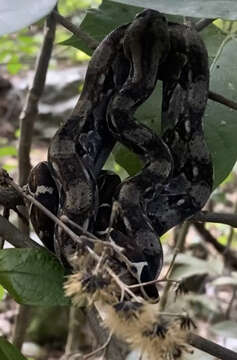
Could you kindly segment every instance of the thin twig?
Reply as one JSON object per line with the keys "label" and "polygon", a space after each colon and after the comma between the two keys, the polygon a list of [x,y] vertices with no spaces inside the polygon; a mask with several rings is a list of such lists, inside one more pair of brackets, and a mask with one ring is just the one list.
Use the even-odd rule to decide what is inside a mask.
{"label": "thin twig", "polygon": [[[89,325],[93,333],[96,340],[99,344],[104,344],[108,338],[108,333],[105,328],[101,326],[101,322],[98,318],[98,310],[93,306],[88,309],[89,308],[86,308],[82,311],[86,312],[86,317],[88,320]],[[115,360],[124,360],[129,351],[128,346],[124,342],[117,338],[113,336],[109,345],[106,352],[106,359]]]}
{"label": "thin twig", "polygon": [[111,332],[108,337],[105,343],[104,344],[93,351],[83,356],[83,360],[86,360],[102,351],[106,349],[110,343],[112,338],[112,332]]}
{"label": "thin twig", "polygon": [[210,90],[209,89],[208,98],[214,101],[224,105],[235,110],[237,110],[237,102],[234,101],[227,98],[222,95],[217,93]]}
{"label": "thin twig", "polygon": [[230,249],[226,250],[226,247],[216,240],[216,239],[204,226],[204,224],[200,223],[193,223],[194,228],[198,231],[199,234],[203,237],[205,241],[213,245],[216,250],[225,258],[228,263],[233,269],[237,270],[237,253],[234,251]]}
{"label": "thin twig", "polygon": [[232,290],[232,294],[231,299],[226,310],[225,314],[225,318],[228,319],[230,318],[230,314],[234,303],[236,299],[237,291],[237,289],[233,287]]}
{"label": "thin twig", "polygon": [[53,12],[54,17],[58,23],[59,23],[63,26],[68,30],[74,34],[75,36],[84,41],[91,50],[95,50],[99,43],[95,40],[89,35],[78,27],[76,26],[70,21],[61,15],[56,11]]}
{"label": "thin twig", "polygon": [[[180,251],[180,249],[183,249],[185,240],[189,227],[189,225],[187,221],[185,221],[182,225],[180,230],[179,233],[175,248],[173,257],[170,265],[164,277],[164,279],[170,280],[169,279],[169,278],[172,272],[176,257]],[[162,311],[164,310],[167,303],[168,298],[168,294],[172,284],[171,282],[167,282],[162,295],[159,305],[160,307],[160,311]]]}
{"label": "thin twig", "polygon": [[19,184],[22,186],[26,184],[31,166],[30,161],[30,151],[31,147],[34,124],[34,122],[38,113],[38,103],[44,89],[45,81],[49,63],[52,51],[55,34],[56,22],[51,13],[47,18],[45,23],[44,32],[45,32],[42,46],[38,57],[36,61],[35,72],[34,76],[33,83],[27,95],[27,98],[24,107],[20,116],[20,133],[18,157],[19,161],[18,167],[19,171]]}
{"label": "thin twig", "polygon": [[132,289],[142,287],[149,285],[152,285],[163,282],[168,282],[177,284],[181,282],[177,280],[175,280],[164,278],[160,279],[156,279],[149,281],[137,284],[129,285],[128,288]]}
{"label": "thin twig", "polygon": [[194,347],[215,357],[216,358],[223,360],[236,360],[237,358],[237,353],[233,351],[223,347],[222,346],[195,334],[191,333],[190,334],[188,339],[188,343]]}
{"label": "thin twig", "polygon": [[7,220],[7,219],[0,215],[0,236],[3,238],[15,247],[18,248],[40,248],[42,249],[43,247],[30,238],[25,234],[23,233],[17,228]]}
{"label": "thin twig", "polygon": [[232,227],[237,228],[237,214],[217,213],[204,211],[200,211],[202,212],[199,212],[190,218],[190,221],[195,222],[207,222],[220,223],[232,226]]}
{"label": "thin twig", "polygon": [[201,19],[194,24],[196,25],[194,25],[196,30],[199,32],[201,31],[208,26],[214,21],[215,21],[215,18],[209,19],[204,19],[206,18],[202,19]]}

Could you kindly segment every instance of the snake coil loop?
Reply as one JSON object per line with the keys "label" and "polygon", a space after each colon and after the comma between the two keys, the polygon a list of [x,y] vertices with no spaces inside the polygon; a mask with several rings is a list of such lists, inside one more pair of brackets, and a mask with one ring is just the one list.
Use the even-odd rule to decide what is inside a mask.
{"label": "snake coil loop", "polygon": [[[171,228],[201,209],[207,200],[212,190],[212,165],[209,152],[204,137],[202,120],[207,100],[209,82],[208,57],[204,44],[195,30],[183,25],[167,22],[163,15],[153,10],[144,10],[129,24],[123,25],[116,29],[103,40],[95,51],[89,64],[82,93],[71,116],[58,130],[52,140],[49,148],[48,165],[45,188],[42,187],[42,177],[35,173],[37,169],[32,170],[29,181],[29,188],[39,197],[43,192],[51,197],[53,191],[57,198],[53,203],[47,202],[47,206],[60,217],[65,216],[85,229],[95,233],[100,233],[108,227],[112,204],[115,199],[119,209],[109,238],[123,248],[126,256],[133,266],[138,282],[150,281],[159,275],[163,262],[163,253],[159,237]],[[117,140],[139,155],[144,163],[144,167],[136,176],[126,179],[121,183],[117,176],[100,171]],[[150,129],[134,120],[134,112],[150,96],[159,80],[163,81],[162,108],[161,120],[163,136],[159,136]],[[75,247],[70,238],[57,227],[53,230],[53,225],[43,221],[43,216],[35,208],[31,215],[32,221],[46,246],[51,248],[54,240],[57,254],[68,260]]]}

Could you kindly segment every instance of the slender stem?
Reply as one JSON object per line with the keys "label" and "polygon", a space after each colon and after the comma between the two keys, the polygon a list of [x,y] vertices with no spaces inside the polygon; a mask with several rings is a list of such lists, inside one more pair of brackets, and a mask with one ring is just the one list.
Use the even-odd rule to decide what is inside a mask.
{"label": "slender stem", "polygon": [[216,358],[223,360],[236,360],[237,358],[237,353],[233,351],[223,347],[222,346],[195,334],[191,333],[190,333],[188,341],[188,343],[196,348],[209,354],[214,356]]}
{"label": "slender stem", "polygon": [[93,351],[83,356],[83,360],[86,360],[93,356],[98,354],[101,351],[106,349],[109,345],[111,341],[112,337],[112,333],[110,333],[105,343],[104,344]]}
{"label": "slender stem", "polygon": [[97,47],[99,43],[95,40],[89,35],[78,27],[76,26],[70,21],[61,15],[56,11],[53,12],[53,13],[55,20],[63,26],[68,30],[73,33],[76,37],[84,41],[91,50],[93,50]]}
{"label": "slender stem", "polygon": [[221,104],[222,104],[235,110],[237,110],[237,102],[231,100],[225,97],[220,94],[216,93],[212,91],[209,91],[208,95],[209,99],[210,99]]}
{"label": "slender stem", "polygon": [[[182,225],[179,232],[178,237],[175,248],[173,257],[170,265],[164,277],[164,278],[168,280],[171,275],[174,264],[177,256],[180,251],[180,249],[183,249],[186,236],[190,225],[189,225],[187,221],[185,221]],[[160,307],[160,311],[162,311],[165,309],[168,299],[169,290],[170,290],[172,284],[173,283],[168,281],[165,286],[159,305]]]}
{"label": "slender stem", "polygon": [[0,236],[3,238],[15,247],[18,248],[43,248],[43,247],[35,242],[35,241],[28,237],[28,235],[21,232],[5,218],[4,217],[0,215]]}
{"label": "slender stem", "polygon": [[19,305],[17,316],[15,322],[15,324],[13,334],[13,343],[20,351],[24,341],[26,329],[27,329],[30,320],[31,312],[31,306]]}
{"label": "slender stem", "polygon": [[47,17],[44,28],[44,38],[42,46],[38,57],[36,61],[35,72],[33,82],[31,87],[27,95],[27,98],[24,107],[20,116],[20,133],[18,157],[19,161],[18,167],[19,169],[19,184],[22,186],[26,184],[31,166],[30,161],[30,151],[32,142],[32,138],[35,120],[38,113],[38,103],[44,89],[45,81],[54,41],[56,24],[55,20],[51,14]]}
{"label": "slender stem", "polygon": [[226,250],[226,247],[219,242],[217,240],[204,226],[204,224],[200,223],[196,222],[198,223],[193,223],[194,228],[198,231],[199,234],[203,237],[205,241],[211,244],[217,251],[219,253],[225,258],[231,268],[237,270],[237,254],[236,252],[231,250],[231,249]]}
{"label": "slender stem", "polygon": [[237,228],[237,214],[217,213],[204,211],[200,211],[202,212],[199,212],[190,218],[190,221],[195,222],[204,222],[221,223],[232,226],[232,227]]}
{"label": "slender stem", "polygon": [[195,23],[195,29],[199,32],[201,31],[212,23],[215,19],[216,18],[208,19],[203,18],[205,19],[201,19]]}

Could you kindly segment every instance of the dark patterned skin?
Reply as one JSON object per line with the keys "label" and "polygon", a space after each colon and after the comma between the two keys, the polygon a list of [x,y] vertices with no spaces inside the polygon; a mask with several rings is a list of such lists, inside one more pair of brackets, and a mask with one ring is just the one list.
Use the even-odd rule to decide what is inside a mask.
{"label": "dark patterned skin", "polygon": [[[207,200],[212,190],[212,165],[209,152],[204,137],[202,119],[206,106],[209,82],[208,57],[204,44],[195,30],[179,24],[168,23],[163,15],[153,10],[143,10],[131,23],[117,28],[103,40],[93,54],[88,69],[83,90],[71,117],[61,126],[51,141],[48,160],[50,173],[56,184],[59,200],[58,217],[65,216],[85,229],[98,234],[104,233],[109,225],[112,203],[116,201],[117,211],[109,238],[124,249],[123,253],[131,264],[138,282],[149,281],[159,276],[163,262],[163,252],[159,237],[168,230],[201,209]],[[117,140],[141,157],[145,166],[136,176],[126,179],[122,182],[113,174],[100,172]],[[136,122],[134,118],[135,111],[152,93],[158,80],[163,82],[162,107],[162,125],[163,133],[162,138],[147,127]],[[63,231],[56,227],[54,237],[58,255],[67,258],[75,248],[73,242]]]}

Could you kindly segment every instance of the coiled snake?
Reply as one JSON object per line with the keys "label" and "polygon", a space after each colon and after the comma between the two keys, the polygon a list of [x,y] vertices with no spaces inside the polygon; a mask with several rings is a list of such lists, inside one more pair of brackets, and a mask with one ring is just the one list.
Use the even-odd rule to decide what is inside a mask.
{"label": "coiled snake", "polygon": [[[209,80],[208,57],[204,44],[195,30],[180,24],[168,23],[163,15],[153,10],[144,10],[129,24],[120,26],[105,38],[94,52],[88,67],[83,91],[71,117],[61,126],[51,141],[48,160],[32,170],[29,181],[29,189],[43,202],[50,197],[53,201],[46,206],[60,217],[65,216],[93,233],[109,226],[110,210],[105,216],[101,210],[105,201],[110,209],[114,199],[119,209],[115,218],[109,238],[124,249],[124,254],[133,265],[139,281],[149,281],[159,275],[163,262],[163,254],[159,237],[169,229],[201,209],[209,197],[212,187],[212,165],[209,152],[204,138],[202,120],[207,100]],[[116,175],[100,171],[117,140],[141,157],[145,166],[136,176],[126,179],[120,184]],[[152,93],[158,80],[163,81],[162,108],[161,116],[163,132],[162,137],[158,136],[149,128],[135,121],[134,112]],[[45,244],[52,249],[53,235],[55,239],[56,253],[65,258],[73,251],[75,245],[65,233],[48,221],[44,223],[44,215],[33,207],[31,214],[32,221]]]}

